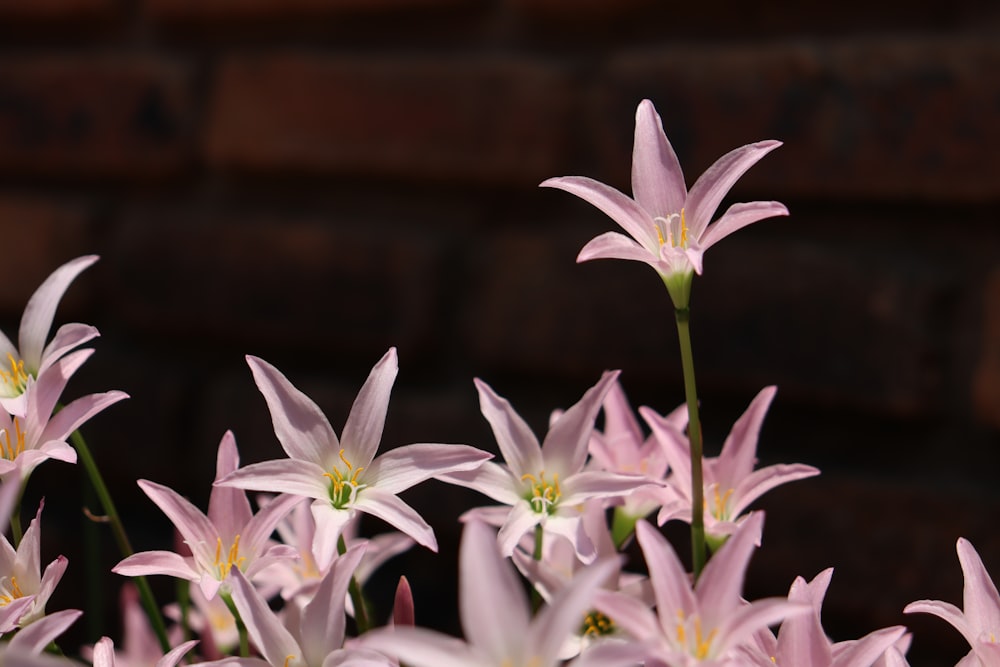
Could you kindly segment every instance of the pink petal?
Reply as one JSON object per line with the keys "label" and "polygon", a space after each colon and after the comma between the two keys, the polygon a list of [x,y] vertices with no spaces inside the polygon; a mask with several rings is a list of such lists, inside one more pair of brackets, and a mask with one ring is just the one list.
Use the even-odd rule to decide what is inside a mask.
{"label": "pink petal", "polygon": [[68,565],[68,560],[65,556],[60,555],[46,567],[39,583],[38,591],[35,597],[38,609],[43,609],[63,576]]}
{"label": "pink petal", "polygon": [[286,659],[291,656],[304,660],[301,649],[295,640],[253,586],[237,568],[233,568],[230,577],[233,600],[255,646],[271,665],[285,664]]}
{"label": "pink petal", "polygon": [[524,642],[530,621],[528,602],[521,584],[510,563],[501,557],[493,530],[481,522],[473,521],[465,525],[462,537],[459,560],[460,589],[459,608],[464,635],[471,644],[484,651],[498,664],[515,653]]}
{"label": "pink petal", "polygon": [[778,216],[788,216],[788,209],[782,203],[771,201],[759,201],[755,202],[734,204],[714,223],[709,226],[700,240],[701,249],[705,250],[732,233],[744,227],[763,219]]}
{"label": "pink petal", "polygon": [[[718,651],[723,652],[748,642],[755,633],[767,627],[784,621],[783,625],[803,616],[810,616],[812,612],[811,606],[806,603],[791,602],[784,598],[775,598],[757,600],[749,604],[741,604],[723,617],[714,617],[712,623],[719,631]],[[817,642],[821,636],[823,642],[827,641],[817,621],[816,627],[820,630],[820,635],[802,650],[797,657],[801,658],[807,656],[819,659],[828,654]],[[812,667],[820,667],[829,663],[807,661],[803,662],[787,661],[783,663],[779,660],[779,664],[796,665],[808,665]],[[778,651],[781,656],[781,639],[779,634]]]}
{"label": "pink petal", "polygon": [[190,560],[185,558],[174,552],[155,550],[136,553],[124,559],[112,568],[112,572],[130,577],[161,574],[191,581],[198,581],[200,573],[191,567]]}
{"label": "pink petal", "polygon": [[964,636],[967,642],[974,647],[979,638],[978,628],[973,625],[963,612],[954,605],[943,601],[921,600],[909,603],[904,609],[904,613],[928,613],[939,617],[949,623]]}
{"label": "pink petal", "polygon": [[630,636],[640,640],[645,640],[659,637],[663,631],[657,618],[650,606],[639,600],[620,593],[606,590],[597,590],[594,595],[594,607],[610,618],[614,619],[615,624]]}
{"label": "pink petal", "polygon": [[182,643],[168,652],[155,663],[155,667],[175,667],[189,650],[195,646],[198,642],[197,640],[190,640]]}
{"label": "pink petal", "polygon": [[498,502],[508,505],[514,505],[522,499],[523,482],[515,477],[507,467],[490,461],[486,461],[474,469],[466,471],[449,473],[439,477],[443,481],[475,490]]}
{"label": "pink petal", "polygon": [[95,644],[93,650],[93,657],[92,661],[93,667],[115,667],[115,654],[113,642],[109,637],[103,635]]}
{"label": "pink petal", "polygon": [[60,326],[54,337],[44,349],[38,373],[39,376],[46,371],[53,363],[69,351],[99,336],[98,330],[93,326],[77,323],[71,323]]}
{"label": "pink petal", "polygon": [[452,472],[473,470],[492,457],[490,453],[465,445],[433,444],[420,443],[396,448],[379,455],[369,466],[362,478],[386,493],[396,494],[430,478]]}
{"label": "pink petal", "polygon": [[963,602],[964,614],[973,627],[980,632],[996,632],[1000,627],[1000,595],[976,550],[970,542],[964,538],[959,538],[956,546],[964,577]]}
{"label": "pink petal", "polygon": [[312,463],[320,467],[324,466],[328,457],[335,457],[340,448],[337,437],[325,416],[312,400],[299,390],[277,369],[262,359],[248,355],[246,359],[257,385],[269,408],[275,434],[286,453],[292,458]]}
{"label": "pink petal", "polygon": [[657,271],[661,269],[659,255],[643,247],[629,237],[614,231],[610,231],[597,236],[587,243],[580,251],[576,259],[577,263],[598,259],[620,259],[643,262],[651,266]]}
{"label": "pink petal", "polygon": [[[220,485],[212,487],[209,498],[207,516],[224,540],[231,542],[247,523],[253,514],[249,501],[244,490]],[[239,465],[239,456],[234,434],[227,429],[219,444],[215,479],[219,480],[238,469]]]}
{"label": "pink petal", "polygon": [[659,245],[659,240],[656,234],[653,219],[655,213],[646,211],[635,201],[614,188],[589,178],[572,176],[566,177],[551,178],[540,184],[541,186],[558,188],[577,196],[596,207],[610,217],[641,245],[651,252],[655,252]]}
{"label": "pink petal", "polygon": [[252,464],[237,470],[223,478],[216,481],[215,485],[233,487],[243,489],[277,493],[287,493],[305,497],[330,501],[330,483],[324,475],[324,470],[318,465],[309,461],[297,459],[279,459]]}
{"label": "pink petal", "polygon": [[764,517],[762,512],[751,513],[716,554],[711,558],[701,574],[695,587],[703,619],[722,619],[728,617],[743,605],[741,598],[745,573],[749,560],[760,541]]}
{"label": "pink petal", "polygon": [[362,636],[361,644],[397,658],[400,663],[414,667],[494,667],[499,663],[488,659],[477,652],[465,642],[437,632],[417,627],[394,627],[375,630]]}
{"label": "pink petal", "polygon": [[576,505],[590,499],[597,498],[620,497],[648,485],[657,484],[645,476],[594,470],[585,472],[571,476],[562,483],[563,496],[560,500],[560,505]]}
{"label": "pink petal", "polygon": [[525,473],[537,474],[542,467],[542,453],[536,437],[527,424],[513,409],[509,401],[497,395],[488,384],[476,378],[474,382],[479,394],[482,414],[490,424],[499,448],[512,473],[518,478]]}
{"label": "pink petal", "polygon": [[894,626],[872,632],[858,640],[851,642],[850,646],[838,654],[833,663],[833,667],[858,667],[871,665],[884,653],[906,632],[906,628],[902,626]]}
{"label": "pink petal", "polygon": [[380,518],[412,538],[418,543],[436,552],[437,548],[437,542],[432,529],[416,511],[395,495],[386,493],[375,487],[369,487],[362,491],[353,505],[354,508]]}
{"label": "pink petal", "polygon": [[373,459],[381,440],[392,387],[398,371],[396,348],[393,347],[376,363],[358,394],[351,409],[342,433],[341,445],[346,449],[346,458],[356,466],[366,467]]}
{"label": "pink petal", "polygon": [[78,610],[63,610],[45,616],[32,623],[15,634],[8,644],[8,650],[30,653],[35,655],[39,654],[81,616],[83,612]]}
{"label": "pink petal", "polygon": [[304,654],[302,658],[309,665],[322,665],[324,658],[333,651],[343,646],[345,631],[345,620],[344,601],[355,570],[364,554],[364,544],[353,546],[334,561],[331,567],[321,580],[310,602],[304,606],[299,625],[301,647]]}
{"label": "pink petal", "polygon": [[506,557],[510,556],[523,536],[532,528],[540,522],[543,516],[535,512],[526,500],[520,500],[513,505],[498,533],[497,540],[501,554]]}
{"label": "pink petal", "polygon": [[680,612],[688,615],[697,610],[697,604],[689,582],[688,576],[673,548],[657,530],[643,520],[636,524],[636,535],[645,560],[658,609],[670,615]]}
{"label": "pink petal", "polygon": [[332,560],[337,551],[339,539],[348,523],[355,515],[354,509],[336,509],[329,500],[315,500],[310,506],[310,511],[314,519],[315,527],[311,549],[318,563],[325,564]]}
{"label": "pink petal", "polygon": [[130,397],[126,393],[115,390],[108,392],[86,395],[74,400],[53,416],[46,425],[39,437],[39,441],[52,440],[64,440],[90,418],[112,405]]}
{"label": "pink petal", "polygon": [[686,220],[690,230],[690,236],[701,240],[707,226],[722,200],[740,177],[766,154],[782,144],[777,141],[762,141],[735,149],[720,158],[700,176],[689,191],[686,204]]}
{"label": "pink petal", "polygon": [[716,463],[717,469],[716,479],[724,490],[735,487],[737,483],[751,473],[756,461],[756,451],[760,429],[769,407],[777,391],[776,386],[768,386],[761,390],[731,428]]}
{"label": "pink petal", "polygon": [[34,432],[48,421],[59,398],[69,380],[76,371],[94,351],[93,349],[83,349],[68,355],[55,362],[44,374],[39,375],[36,381],[28,386],[23,395],[27,398],[27,410],[25,416],[29,425],[29,429]]}
{"label": "pink petal", "polygon": [[664,132],[660,117],[649,100],[643,100],[637,108],[632,161],[632,188],[635,199],[644,209],[654,215],[664,216],[679,213],[684,206],[687,193],[683,175],[678,159]]}
{"label": "pink petal", "polygon": [[731,509],[731,514],[734,518],[738,515],[758,498],[769,490],[786,483],[815,476],[821,474],[819,470],[811,466],[800,464],[776,464],[755,471],[743,479],[739,481],[733,493]]}
{"label": "pink petal", "polygon": [[164,513],[171,521],[191,550],[200,566],[213,563],[219,535],[217,529],[200,510],[187,500],[168,487],[145,480],[138,480],[138,484],[146,494]]}
{"label": "pink petal", "polygon": [[41,284],[30,298],[22,316],[19,332],[19,348],[27,370],[32,373],[37,373],[41,361],[43,349],[59,302],[73,280],[84,270],[98,260],[98,256],[90,255],[74,259],[58,268]]}
{"label": "pink petal", "polygon": [[[561,415],[549,429],[542,445],[543,470],[552,474],[557,473],[564,479],[582,470],[587,454],[587,447],[597,414],[607,393],[619,375],[619,371],[605,371],[596,385],[586,391],[580,400]],[[525,472],[539,473],[539,470]]]}

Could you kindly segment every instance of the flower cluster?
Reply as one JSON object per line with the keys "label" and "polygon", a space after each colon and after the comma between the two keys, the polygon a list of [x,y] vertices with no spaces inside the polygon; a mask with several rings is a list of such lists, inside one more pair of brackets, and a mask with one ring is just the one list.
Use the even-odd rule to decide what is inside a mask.
{"label": "flower cluster", "polygon": [[[176,666],[181,660],[220,667],[512,667],[599,666],[900,667],[911,639],[902,625],[880,629],[858,639],[833,642],[821,626],[821,607],[834,570],[794,579],[787,596],[746,601],[742,594],[748,563],[762,543],[765,514],[749,510],[756,499],[776,486],[816,475],[820,471],[803,463],[756,467],[759,433],[777,388],[762,388],[733,426],[716,457],[704,455],[688,329],[690,290],[706,249],[742,226],[788,212],[779,202],[735,203],[713,224],[714,213],[737,178],[780,143],[767,141],[744,146],[719,159],[689,190],[653,104],[643,100],[637,111],[632,173],[634,199],[586,177],[555,178],[542,183],[576,194],[606,212],[629,234],[605,233],[584,246],[578,261],[604,257],[643,261],[659,272],[676,311],[687,404],[666,414],[628,404],[620,371],[606,371],[572,406],[555,411],[541,440],[507,400],[482,379],[474,380],[482,415],[491,428],[499,455],[467,444],[416,443],[379,451],[398,364],[396,348],[388,349],[363,382],[339,436],[316,403],[271,364],[254,356],[245,359],[269,412],[282,456],[241,467],[235,436],[227,431],[219,441],[214,482],[205,512],[170,488],[152,480],[138,480],[141,489],[175,526],[179,541],[174,551],[125,552],[113,571],[135,581],[122,589],[126,633],[118,649],[107,636],[81,652],[95,667]],[[115,390],[60,403],[64,387],[94,350],[78,348],[98,334],[92,326],[67,323],[46,343],[58,303],[71,282],[98,258],[88,255],[59,267],[31,297],[23,315],[17,348],[0,333],[0,522],[10,525],[11,540],[0,538],[0,660],[23,667],[67,667],[80,664],[59,654],[54,644],[82,611],[47,612],[46,605],[68,566],[64,555],[40,568],[41,505],[24,533],[20,528],[21,498],[32,469],[48,458],[72,462],[92,459],[77,429],[91,416],[127,396]],[[461,640],[414,624],[421,605],[401,578],[391,614],[379,614],[365,597],[364,584],[386,559],[416,545],[437,551],[433,527],[399,494],[431,479],[475,490],[495,503],[466,510],[459,557]],[[940,601],[914,601],[904,611],[934,614],[953,624],[972,646],[960,666],[1000,666],[1000,597],[972,544],[961,538],[957,550],[966,581],[964,610]],[[185,595],[161,611],[153,600],[144,577],[163,574],[183,582]],[[659,528],[670,520],[691,524],[692,573]],[[101,490],[108,520],[122,527],[95,465],[87,467],[92,481]],[[359,523],[373,518],[388,529],[362,538]],[[634,539],[642,562],[628,562],[625,549]]]}

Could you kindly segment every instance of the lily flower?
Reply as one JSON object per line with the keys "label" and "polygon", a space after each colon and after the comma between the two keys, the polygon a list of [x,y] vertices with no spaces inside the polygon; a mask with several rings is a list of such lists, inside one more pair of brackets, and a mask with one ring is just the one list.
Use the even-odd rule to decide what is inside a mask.
{"label": "lily flower", "polygon": [[46,339],[51,328],[57,306],[68,287],[81,272],[98,260],[98,255],[88,255],[73,260],[60,267],[48,277],[29,299],[21,319],[17,347],[0,331],[0,406],[15,415],[24,415],[23,395],[30,379],[37,379],[57,360],[74,348],[99,335],[94,327],[78,323],[66,324],[59,328],[51,342],[46,345]]}
{"label": "lily flower", "polygon": [[[533,667],[552,667],[560,662],[558,654],[565,640],[582,624],[596,590],[618,565],[616,560],[601,560],[578,572],[573,581],[532,617],[530,603],[511,564],[501,556],[492,530],[483,522],[472,520],[465,524],[459,554],[459,611],[466,642],[425,628],[402,626],[371,631],[360,638],[360,645],[381,651],[412,667],[508,667],[514,665],[529,665]],[[601,663],[609,667],[618,664],[633,664],[632,659],[619,662],[607,661]]]}
{"label": "lily flower", "polygon": [[84,349],[70,353],[53,362],[37,381],[31,380],[29,389],[21,396],[23,411],[21,415],[12,415],[0,409],[0,478],[7,480],[16,470],[22,479],[27,479],[33,469],[44,460],[54,459],[75,464],[77,458],[75,449],[66,441],[74,430],[91,417],[109,406],[129,396],[122,391],[112,391],[84,396],[73,401],[53,415],[53,411],[66,384],[72,375],[92,353],[93,349]]}
{"label": "lily flower", "polygon": [[640,261],[652,266],[663,278],[677,309],[687,308],[692,272],[701,274],[703,252],[736,230],[765,218],[789,214],[785,206],[773,200],[734,204],[713,224],[709,224],[723,198],[743,173],[769,152],[781,145],[779,141],[763,141],[743,146],[728,153],[718,160],[687,190],[680,164],[663,130],[661,120],[650,100],[643,100],[637,108],[632,163],[632,198],[613,188],[589,178],[572,176],[547,179],[540,186],[559,188],[584,199],[612,218],[629,236],[616,232],[604,233],[587,243],[576,258],[578,262],[602,258],[613,258]]}
{"label": "lily flower", "polygon": [[724,664],[735,655],[735,651],[759,630],[793,615],[808,612],[810,606],[780,598],[769,598],[747,603],[741,597],[746,568],[755,547],[760,542],[764,514],[757,512],[750,515],[707,564],[694,586],[672,547],[658,531],[644,520],[637,523],[636,535],[647,565],[656,603],[655,614],[647,605],[633,597],[601,590],[595,597],[595,607],[640,642],[648,660],[657,660],[669,665]]}
{"label": "lily flower", "polygon": [[[776,392],[776,387],[770,386],[761,390],[733,426],[724,443],[720,456],[704,459],[703,470],[705,509],[704,517],[706,534],[717,544],[735,530],[742,512],[760,496],[781,484],[818,475],[820,471],[814,467],[802,464],[777,464],[754,470],[759,433],[763,420]],[[674,494],[680,502],[666,502],[658,515],[658,524],[674,519],[690,522],[691,504],[690,444],[688,438],[676,428],[676,422],[661,416],[644,406],[640,410],[661,445],[673,472],[669,480],[668,494]]]}
{"label": "lily flower", "polygon": [[[280,558],[295,558],[295,551],[290,547],[274,543],[269,539],[277,524],[300,499],[289,494],[272,500],[254,515],[244,492],[227,487],[213,486],[207,516],[170,488],[145,480],[139,480],[138,484],[152,501],[168,516],[193,554],[186,557],[170,551],[150,551],[133,554],[117,564],[112,571],[125,576],[141,576],[155,574],[165,574],[197,583],[206,599],[212,599],[235,570],[245,571],[251,577]],[[234,435],[227,430],[220,442],[217,458],[216,480],[220,479],[237,469],[239,461]]]}
{"label": "lily flower", "polygon": [[[105,636],[100,638],[94,646],[92,659],[93,667],[118,667],[119,663],[123,667],[140,667],[130,660],[117,657],[113,642],[110,637]],[[179,645],[152,663],[146,665],[153,664],[157,667],[175,667],[192,647],[197,644],[198,640],[190,640]]]}
{"label": "lily flower", "polygon": [[959,664],[965,667],[1000,667],[1000,595],[976,550],[966,538],[959,538],[956,547],[964,577],[963,610],[948,602],[932,600],[923,600],[910,603],[904,609],[904,613],[929,613],[944,619],[962,634],[971,647],[971,651]]}
{"label": "lily flower", "polygon": [[903,657],[894,646],[907,633],[904,626],[894,626],[871,632],[862,639],[832,643],[822,628],[820,617],[822,603],[834,569],[828,568],[807,583],[802,577],[797,577],[789,590],[788,600],[810,605],[812,613],[789,617],[782,624],[776,638],[765,628],[758,636],[758,647],[748,647],[745,655],[750,664],[759,667],[798,667],[805,664],[811,667],[871,667],[877,660],[883,660],[890,649],[894,651],[890,660]]}
{"label": "lily flower", "polygon": [[506,465],[487,462],[474,471],[449,474],[446,480],[478,491],[510,507],[509,511],[481,508],[466,513],[465,517],[477,517],[492,523],[498,519],[501,523],[498,538],[502,554],[510,557],[521,538],[535,526],[569,539],[583,558],[589,562],[596,556],[593,545],[582,526],[582,504],[592,498],[608,498],[629,494],[637,487],[651,482],[643,476],[585,469],[587,446],[597,413],[619,372],[615,371],[604,373],[599,381],[572,407],[555,417],[541,446],[528,425],[507,400],[497,395],[490,386],[476,378],[483,415],[491,426]]}
{"label": "lily flower", "polygon": [[410,444],[375,456],[381,439],[391,390],[398,368],[396,349],[392,347],[375,366],[358,394],[339,440],[320,408],[275,368],[259,358],[248,356],[247,361],[271,414],[275,434],[289,458],[258,463],[237,470],[217,481],[216,485],[270,492],[285,492],[314,499],[311,507],[316,525],[313,551],[319,562],[330,562],[345,524],[361,511],[382,519],[435,552],[437,544],[432,528],[396,494],[420,482],[449,472],[474,469],[492,455],[465,445],[431,444]]}
{"label": "lily flower", "polygon": [[[0,632],[8,632],[17,627],[25,627],[45,616],[45,606],[64,573],[69,561],[61,554],[42,571],[40,561],[40,520],[43,504],[40,502],[35,518],[31,521],[16,550],[4,536],[0,534],[0,620]],[[20,603],[27,599],[28,604]]]}

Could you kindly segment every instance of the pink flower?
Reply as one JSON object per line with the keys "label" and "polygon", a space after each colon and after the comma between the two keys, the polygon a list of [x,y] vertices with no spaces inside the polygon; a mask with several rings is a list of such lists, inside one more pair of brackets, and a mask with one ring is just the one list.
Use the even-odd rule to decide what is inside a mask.
{"label": "pink flower", "polygon": [[40,520],[43,504],[40,504],[35,516],[16,549],[0,534],[0,620],[0,632],[6,633],[19,626],[24,627],[45,616],[45,606],[64,573],[69,561],[61,554],[42,571],[40,561],[40,545],[41,535]]}
{"label": "pink flower", "polygon": [[[206,599],[212,599],[234,570],[245,571],[251,577],[280,558],[294,558],[296,554],[290,546],[274,544],[269,537],[281,519],[300,499],[289,494],[274,499],[254,515],[245,494],[240,490],[214,485],[210,496],[207,516],[172,489],[146,480],[139,480],[138,484],[149,497],[171,520],[193,554],[186,557],[170,551],[152,551],[136,553],[120,562],[111,570],[125,576],[141,576],[155,574],[165,574],[198,583]],[[216,479],[220,479],[237,469],[239,460],[234,435],[227,431],[219,444]]]}
{"label": "pink flower", "polygon": [[476,379],[483,416],[489,421],[506,464],[486,463],[474,471],[447,475],[448,481],[474,489],[510,507],[509,511],[484,508],[471,510],[467,515],[502,524],[498,536],[501,551],[506,557],[511,554],[521,537],[537,525],[550,532],[568,538],[582,557],[589,561],[595,556],[593,544],[582,528],[582,505],[587,499],[615,497],[629,494],[637,487],[651,482],[640,476],[585,469],[588,441],[601,403],[618,375],[617,371],[604,373],[598,383],[587,391],[577,404],[555,417],[541,447],[533,432],[507,401],[496,394],[486,383]]}
{"label": "pink flower", "polygon": [[962,634],[971,647],[971,652],[959,663],[964,666],[1000,667],[1000,598],[997,589],[973,545],[963,537],[957,540],[957,551],[964,577],[963,609],[958,609],[955,605],[941,601],[923,600],[912,602],[904,608],[904,613],[929,613],[944,619]]}
{"label": "pink flower", "polygon": [[375,457],[381,438],[391,390],[398,368],[395,348],[391,348],[373,368],[352,407],[340,440],[317,405],[294,386],[276,368],[256,357],[246,357],[256,382],[268,405],[277,437],[289,458],[253,464],[236,471],[217,481],[217,485],[271,492],[285,492],[314,499],[311,507],[316,524],[313,552],[319,562],[329,562],[345,524],[360,511],[380,518],[410,536],[418,543],[436,551],[437,543],[432,528],[396,494],[418,483],[445,473],[476,468],[491,455],[466,445],[414,444],[397,448]]}
{"label": "pink flower", "polygon": [[56,361],[70,350],[97,336],[99,332],[92,326],[77,323],[62,325],[50,343],[45,344],[58,304],[66,290],[77,275],[98,260],[96,254],[75,259],[60,267],[48,277],[29,299],[21,319],[17,347],[0,331],[0,366],[6,366],[5,370],[0,370],[0,406],[16,415],[24,415],[23,395],[31,379],[38,379]]}
{"label": "pink flower", "polygon": [[738,148],[719,159],[687,190],[679,162],[663,130],[660,118],[651,102],[644,99],[637,108],[632,167],[632,187],[634,199],[609,186],[585,177],[563,177],[547,179],[541,185],[565,190],[591,203],[613,219],[629,236],[616,232],[607,232],[591,240],[579,253],[577,262],[603,258],[613,258],[639,261],[651,265],[665,281],[677,308],[686,307],[692,272],[702,273],[702,253],[727,235],[763,218],[788,214],[787,209],[778,202],[768,201],[734,204],[710,227],[710,221],[722,200],[741,175],[766,154],[782,144],[777,141],[763,141]]}
{"label": "pink flower", "polygon": [[[710,537],[720,540],[734,531],[741,514],[752,502],[771,489],[785,483],[817,475],[820,470],[804,464],[777,464],[755,470],[758,436],[764,418],[777,390],[771,386],[760,391],[732,428],[718,457],[704,459],[703,471],[705,507],[705,530]],[[640,408],[640,412],[658,439],[669,462],[672,470],[667,491],[675,496],[675,502],[665,502],[658,516],[658,523],[662,524],[675,518],[690,522],[691,504],[690,445],[687,437],[677,429],[675,420],[662,417],[648,408]]]}

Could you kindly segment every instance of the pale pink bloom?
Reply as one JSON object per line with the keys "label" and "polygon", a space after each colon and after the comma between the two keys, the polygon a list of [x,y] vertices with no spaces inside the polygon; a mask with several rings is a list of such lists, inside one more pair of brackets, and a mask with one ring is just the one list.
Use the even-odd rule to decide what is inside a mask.
{"label": "pale pink bloom", "polygon": [[823,630],[820,618],[822,603],[833,572],[832,567],[822,572],[808,583],[801,577],[796,578],[789,591],[788,600],[810,605],[811,613],[788,617],[782,624],[776,638],[765,628],[756,637],[757,645],[746,649],[745,656],[749,663],[748,667],[798,667],[805,665],[812,667],[870,667],[878,660],[883,660],[887,651],[892,649],[899,653],[893,646],[904,636],[906,629],[902,626],[894,626],[875,631],[860,639],[832,643]]}
{"label": "pale pink bloom", "polygon": [[[234,616],[221,595],[216,595],[210,599],[205,597],[200,586],[189,586],[191,606],[187,610],[186,622],[188,627],[199,636],[201,643],[199,652],[205,660],[215,660],[233,652],[237,648],[239,641],[239,633]],[[153,651],[154,660],[147,660],[139,665],[128,664],[124,667],[139,667],[152,665],[162,654],[158,640],[150,634],[152,642],[148,649]],[[164,607],[164,615],[180,624],[182,619],[181,608],[176,602]],[[271,568],[266,568],[256,573],[258,580],[270,582],[268,576]],[[141,609],[136,609],[137,613],[145,617]],[[130,646],[126,643],[125,648],[127,653]]]}
{"label": "pale pink bloom", "polygon": [[0,406],[16,415],[24,415],[24,408],[22,396],[29,383],[29,379],[39,379],[52,364],[70,350],[99,335],[94,327],[77,323],[63,325],[57,331],[51,342],[45,343],[52,325],[56,309],[64,293],[76,276],[99,259],[95,254],[74,259],[60,267],[48,277],[29,299],[21,319],[17,347],[0,331],[0,341],[0,379]]}
{"label": "pale pink bloom", "polygon": [[[604,425],[602,431],[594,429],[589,442],[589,451],[591,455],[590,468],[629,474],[638,474],[660,483],[667,475],[669,466],[662,447],[654,436],[645,436],[622,388],[616,379],[603,402]],[[617,510],[634,519],[644,518],[663,504],[662,487],[643,486],[630,493],[612,501]],[[686,406],[681,406],[665,418],[680,432],[687,424]]]}
{"label": "pale pink bloom", "polygon": [[[68,564],[67,559],[61,555],[47,565],[43,574],[40,561],[40,545],[41,533],[40,520],[43,504],[40,502],[35,518],[31,521],[16,550],[4,536],[0,535],[0,620],[0,632],[8,632],[17,626],[24,627],[45,616],[45,606],[64,573]],[[20,602],[23,598],[29,600],[30,604],[24,605]]]}
{"label": "pale pink bloom", "polygon": [[[761,425],[777,389],[771,386],[761,390],[733,426],[718,457],[703,458],[703,473],[705,506],[704,519],[706,532],[710,537],[721,539],[733,532],[743,513],[757,498],[779,485],[819,474],[819,469],[803,464],[777,464],[755,470],[757,445]],[[658,516],[658,524],[675,519],[691,522],[691,483],[690,444],[687,436],[676,428],[676,422],[644,407],[639,410],[660,443],[672,469],[664,504]],[[675,496],[673,501],[666,500],[669,495]]]}
{"label": "pale pink bloom", "polygon": [[[591,240],[579,253],[577,262],[603,258],[613,258],[640,261],[652,266],[666,281],[677,276],[690,276],[692,272],[702,273],[702,253],[723,238],[743,227],[765,218],[789,214],[784,205],[772,200],[733,204],[713,225],[709,224],[719,205],[736,181],[754,164],[770,151],[781,145],[779,141],[764,141],[743,146],[728,153],[718,160],[687,190],[680,164],[663,130],[661,120],[650,100],[643,100],[637,108],[632,164],[632,198],[609,186],[586,177],[563,177],[547,179],[541,185],[565,190],[589,202],[613,219],[629,236],[616,232],[607,232]],[[679,303],[672,290],[676,307],[685,307],[687,302]]]}
{"label": "pale pink bloom", "polygon": [[311,506],[316,525],[313,552],[321,563],[330,560],[345,524],[360,511],[380,518],[411,537],[418,543],[436,551],[437,543],[432,528],[396,494],[416,484],[444,473],[475,468],[491,456],[487,453],[465,445],[431,444],[414,444],[396,448],[375,456],[381,439],[391,390],[398,368],[395,348],[391,348],[374,367],[354,402],[340,440],[318,406],[269,363],[255,357],[246,357],[256,382],[267,403],[272,418],[275,434],[289,458],[256,463],[235,471],[215,484],[268,492],[285,492],[314,499]]}
{"label": "pale pink bloom", "polygon": [[30,625],[20,630],[7,642],[0,643],[0,663],[7,667],[79,667],[79,664],[65,657],[51,655],[44,650],[84,613],[77,610],[64,610],[42,617]]}
{"label": "pale pink bloom", "polygon": [[346,619],[343,603],[352,577],[363,551],[363,546],[350,548],[335,560],[321,582],[313,599],[300,610],[292,605],[285,623],[280,619],[250,582],[239,572],[233,572],[232,598],[246,626],[248,635],[263,658],[228,658],[203,665],[238,667],[340,667],[368,665],[384,666],[393,664],[381,655],[366,649],[344,648]]}
{"label": "pale pink bloom", "polygon": [[[277,497],[254,515],[244,491],[213,485],[207,516],[186,499],[167,487],[145,480],[139,480],[138,484],[148,496],[170,519],[192,552],[190,557],[167,551],[150,551],[133,554],[116,565],[111,571],[127,576],[165,574],[198,583],[206,598],[212,599],[234,570],[242,570],[251,578],[277,559],[296,557],[293,549],[273,542],[269,539],[277,524],[299,499],[293,496]],[[234,436],[228,430],[220,442],[217,460],[216,481],[237,470],[239,460]]]}
{"label": "pale pink bloom", "polygon": [[717,553],[708,562],[694,586],[672,547],[658,531],[644,520],[637,523],[636,534],[645,559],[656,603],[656,613],[636,598],[600,590],[595,598],[595,607],[610,618],[627,633],[639,641],[647,659],[675,666],[732,664],[738,648],[751,640],[757,631],[793,615],[809,612],[810,606],[780,598],[769,598],[748,603],[741,597],[746,568],[762,532],[763,514],[757,511],[749,515]]}
{"label": "pale pink bloom", "polygon": [[[93,667],[140,667],[130,660],[124,660],[117,656],[113,642],[110,638],[105,636],[100,639],[94,646],[92,659]],[[197,644],[197,640],[192,640],[183,643],[174,648],[153,663],[148,663],[144,667],[175,667],[192,647]]]}
{"label": "pale pink bloom", "polygon": [[[459,555],[459,611],[466,642],[423,628],[406,626],[374,630],[361,636],[359,644],[397,657],[400,663],[415,667],[508,667],[512,666],[551,667],[559,663],[559,651],[567,637],[583,623],[595,591],[617,566],[615,561],[602,560],[580,571],[570,586],[564,589],[532,617],[531,607],[522,585],[513,568],[499,553],[495,536],[487,524],[473,520],[465,524]],[[607,667],[631,662],[605,661]]]}
{"label": "pale pink bloom", "polygon": [[478,508],[466,513],[466,518],[476,517],[491,523],[501,522],[498,538],[502,555],[509,556],[526,533],[539,525],[547,532],[564,536],[572,542],[580,555],[590,561],[594,556],[593,544],[583,529],[581,506],[587,499],[623,496],[649,481],[640,476],[585,469],[588,442],[600,404],[618,375],[617,371],[604,373],[598,383],[589,389],[575,405],[553,419],[542,446],[527,424],[505,399],[497,395],[486,383],[476,378],[482,413],[490,424],[506,465],[488,462],[473,471],[449,474],[447,480],[476,490],[511,508]]}
{"label": "pale pink bloom", "polygon": [[959,609],[953,604],[941,601],[923,600],[913,602],[904,607],[904,613],[914,613],[919,612],[933,614],[945,620],[961,633],[971,647],[971,651],[959,664],[963,667],[977,666],[986,667],[1000,667],[1000,595],[976,550],[966,538],[959,538],[956,546],[964,578],[963,609]]}
{"label": "pale pink bloom", "polygon": [[73,401],[53,415],[53,411],[69,378],[92,353],[93,349],[83,349],[68,354],[51,363],[37,381],[32,380],[28,389],[20,396],[22,411],[21,415],[9,415],[6,410],[0,410],[0,478],[6,479],[16,470],[23,479],[27,477],[39,463],[49,458],[71,463],[76,463],[76,451],[67,441],[72,432],[94,415],[111,405],[128,397],[124,392],[114,391],[83,396]]}

